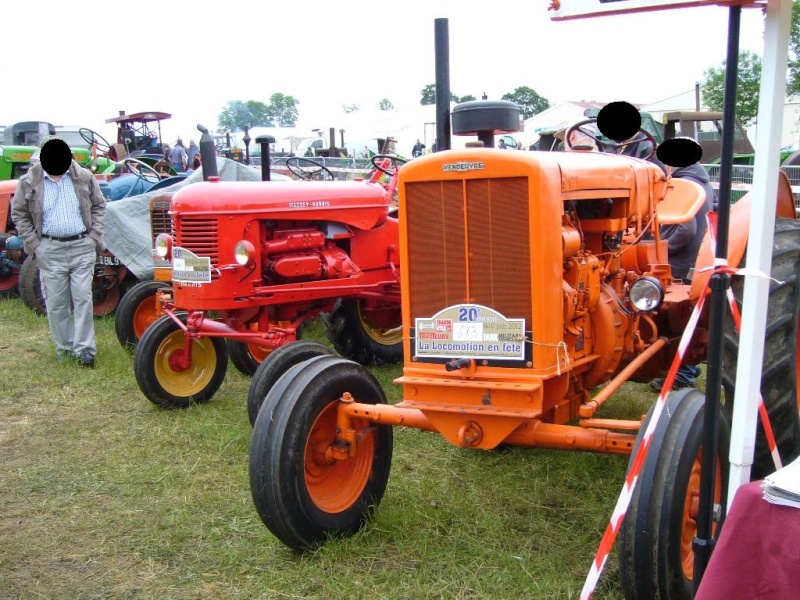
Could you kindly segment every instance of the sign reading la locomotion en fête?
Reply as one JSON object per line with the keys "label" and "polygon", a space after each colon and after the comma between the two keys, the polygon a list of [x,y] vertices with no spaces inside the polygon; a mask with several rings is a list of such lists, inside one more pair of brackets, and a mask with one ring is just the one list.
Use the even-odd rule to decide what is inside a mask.
{"label": "sign reading la locomotion en f\u00eate", "polygon": [[471,358],[513,360],[523,360],[525,356],[525,320],[506,317],[493,309],[478,304],[460,304],[446,308],[429,318],[415,318],[415,354],[419,357],[444,358]]}
{"label": "sign reading la locomotion en f\u00eate", "polygon": [[551,0],[549,9],[551,20],[562,20],[607,15],[670,9],[710,6],[720,6],[736,4],[746,7],[765,6],[767,0]]}

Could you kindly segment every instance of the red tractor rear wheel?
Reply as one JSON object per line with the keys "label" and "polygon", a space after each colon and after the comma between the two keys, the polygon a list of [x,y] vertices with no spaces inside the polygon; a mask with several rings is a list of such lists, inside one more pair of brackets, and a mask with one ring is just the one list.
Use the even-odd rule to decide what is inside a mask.
{"label": "red tractor rear wheel", "polygon": [[326,335],[340,354],[363,365],[369,365],[400,362],[403,357],[401,310],[399,306],[373,307],[365,299],[339,299],[331,312],[323,315]]}
{"label": "red tractor rear wheel", "polygon": [[382,499],[388,481],[392,451],[392,427],[387,425],[376,425],[362,419],[355,419],[353,425],[357,430],[358,447],[355,456],[341,460],[331,458],[328,452],[336,438],[339,398],[348,391],[357,401],[374,404],[386,404],[384,392],[374,376],[365,367],[337,356],[317,356],[293,368],[289,381],[284,380],[268,394],[256,420],[249,455],[250,486],[254,503],[263,522],[285,545],[298,549],[310,549],[332,536],[352,535],[362,527]]}

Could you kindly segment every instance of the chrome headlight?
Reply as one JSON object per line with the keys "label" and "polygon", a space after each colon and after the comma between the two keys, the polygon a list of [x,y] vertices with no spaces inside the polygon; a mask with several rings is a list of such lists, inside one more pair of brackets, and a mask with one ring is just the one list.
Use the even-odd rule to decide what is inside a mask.
{"label": "chrome headlight", "polygon": [[236,262],[241,266],[247,266],[253,263],[255,259],[255,248],[253,244],[246,240],[241,240],[234,246],[234,257]]}
{"label": "chrome headlight", "polygon": [[163,258],[171,257],[171,255],[173,244],[173,240],[171,235],[165,233],[161,233],[156,237],[154,249],[156,254],[160,257]]}
{"label": "chrome headlight", "polygon": [[664,290],[659,280],[652,277],[642,277],[633,282],[630,289],[629,296],[631,303],[637,311],[644,312],[656,311],[664,300]]}

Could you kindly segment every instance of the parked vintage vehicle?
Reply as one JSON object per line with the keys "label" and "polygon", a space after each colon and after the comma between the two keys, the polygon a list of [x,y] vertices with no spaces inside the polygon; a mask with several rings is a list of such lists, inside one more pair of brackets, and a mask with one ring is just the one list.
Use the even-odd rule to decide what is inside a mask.
{"label": "parked vintage vehicle", "polygon": [[[644,382],[666,375],[710,273],[699,269],[713,264],[707,237],[691,286],[672,279],[666,240],[660,240],[659,225],[689,222],[705,203],[705,191],[691,181],[671,178],[649,160],[597,152],[507,152],[478,148],[435,153],[412,161],[399,172],[400,260],[404,362],[401,402],[389,405],[377,379],[365,367],[300,340],[264,360],[253,378],[249,400],[261,402],[248,455],[252,498],[263,523],[284,543],[296,549],[311,549],[332,536],[352,535],[363,526],[386,492],[392,456],[394,424],[439,433],[454,446],[490,450],[505,444],[630,455],[639,444],[652,414],[643,420],[598,418],[597,411],[625,381]],[[697,531],[704,395],[689,388],[667,396],[667,406],[656,425],[619,540],[621,582],[628,598],[692,598],[693,539]],[[788,182],[782,177],[775,237],[761,392],[784,459],[800,455],[800,408],[797,391],[800,231]],[[722,519],[727,478],[728,419],[735,397],[730,372],[723,378],[725,405],[720,424],[716,485],[711,495]],[[749,199],[732,206],[729,263],[739,265],[745,250]],[[704,312],[683,358],[691,365],[706,359],[709,317]],[[755,470],[757,476],[774,469],[764,432],[759,428]],[[725,364],[735,365],[740,343],[733,333],[725,341]],[[661,148],[680,148],[687,140],[670,140]],[[741,302],[743,283],[735,280],[733,292]],[[623,136],[607,135],[605,141],[630,139],[635,130]]]}
{"label": "parked vintage vehicle", "polygon": [[[340,352],[364,364],[399,360],[402,351],[400,330],[398,220],[390,215],[398,168],[385,168],[383,161],[395,161],[394,157],[376,156],[374,166],[392,178],[387,186],[366,181],[322,181],[204,182],[185,187],[172,196],[170,206],[172,234],[160,234],[156,240],[156,252],[161,259],[171,259],[172,301],[164,306],[165,315],[147,328],[139,341],[134,356],[134,370],[140,389],[153,403],[166,408],[180,408],[209,400],[220,386],[225,375],[228,356],[243,371],[253,372],[266,353],[297,339],[303,323],[324,312],[329,336]],[[239,343],[226,346],[225,340]]]}

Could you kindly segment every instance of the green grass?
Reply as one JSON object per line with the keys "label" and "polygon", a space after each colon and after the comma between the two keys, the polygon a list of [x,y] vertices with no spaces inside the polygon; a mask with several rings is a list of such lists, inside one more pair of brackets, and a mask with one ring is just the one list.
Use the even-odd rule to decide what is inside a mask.
{"label": "green grass", "polygon": [[[627,457],[518,448],[488,452],[455,448],[435,434],[396,427],[392,471],[387,492],[371,523],[353,538],[331,542],[312,553],[299,555],[286,548],[263,526],[251,502],[247,469],[250,428],[245,404],[249,380],[230,366],[223,386],[209,403],[178,412],[158,409],[140,393],[132,371],[132,357],[115,340],[113,318],[97,319],[98,360],[95,370],[57,363],[45,317],[37,317],[17,300],[0,300],[0,342],[3,370],[0,387],[0,598],[152,598],[156,599],[255,598],[318,598],[322,599],[431,598],[466,599],[577,598],[623,481]],[[639,415],[656,398],[641,386],[625,384],[621,402],[609,401],[609,412]],[[620,598],[616,557],[612,554],[594,598]],[[399,399],[400,389],[390,381],[400,374],[400,366],[376,370],[391,402]]]}

